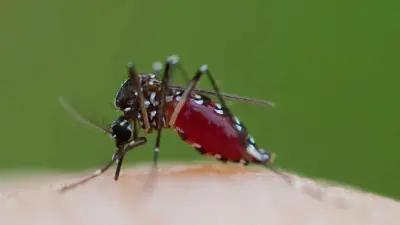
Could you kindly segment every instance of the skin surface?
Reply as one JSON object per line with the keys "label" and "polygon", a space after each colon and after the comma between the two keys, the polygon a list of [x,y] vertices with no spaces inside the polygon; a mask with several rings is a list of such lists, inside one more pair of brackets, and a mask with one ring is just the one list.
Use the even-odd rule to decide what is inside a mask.
{"label": "skin surface", "polygon": [[[211,225],[228,224],[232,225],[251,224],[256,225],[267,224],[286,225],[321,224],[372,225],[381,224],[390,225],[400,221],[400,204],[392,200],[338,185],[329,185],[325,182],[317,182],[291,175],[297,181],[296,188],[285,183],[277,176],[268,171],[257,168],[244,168],[236,166],[217,164],[199,164],[191,165],[175,164],[167,165],[160,165],[157,182],[150,186],[143,187],[150,167],[144,166],[123,169],[120,179],[116,184],[112,178],[113,170],[87,184],[62,195],[54,191],[62,185],[76,180],[87,174],[52,174],[14,178],[2,178],[0,185],[0,224],[27,225],[65,225],[69,224],[80,225],[107,225],[111,224],[126,225],[130,224],[151,225],[183,225],[187,224],[200,225],[207,224]],[[319,200],[309,197],[305,192],[313,194]]]}

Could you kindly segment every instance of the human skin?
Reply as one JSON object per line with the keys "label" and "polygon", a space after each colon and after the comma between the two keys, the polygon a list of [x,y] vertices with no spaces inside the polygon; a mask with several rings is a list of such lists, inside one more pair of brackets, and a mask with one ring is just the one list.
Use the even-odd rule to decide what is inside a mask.
{"label": "human skin", "polygon": [[271,172],[254,168],[244,168],[219,164],[172,164],[170,165],[161,165],[155,181],[149,186],[145,186],[148,176],[149,166],[143,166],[123,169],[119,181],[114,183],[112,171],[86,184],[63,194],[56,192],[61,186],[81,178],[87,174],[60,174],[29,176],[29,179],[21,176],[17,179],[4,179],[0,183],[0,224],[9,225],[51,225],[104,225],[114,224],[121,225],[135,224],[146,225],[226,225],[240,225],[244,224],[261,225],[269,224],[280,225],[308,225],[313,224],[336,225],[340,224],[353,225],[400,224],[400,204],[393,200],[340,185],[315,181],[290,174],[296,185],[291,186]]}

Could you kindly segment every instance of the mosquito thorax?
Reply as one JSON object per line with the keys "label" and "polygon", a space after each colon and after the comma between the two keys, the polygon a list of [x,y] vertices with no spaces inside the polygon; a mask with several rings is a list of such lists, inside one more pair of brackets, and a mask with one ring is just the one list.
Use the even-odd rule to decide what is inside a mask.
{"label": "mosquito thorax", "polygon": [[[141,87],[141,94],[143,95],[144,103],[145,108],[147,113],[147,117],[152,128],[157,128],[157,119],[158,109],[160,104],[161,88],[161,82],[155,74],[149,73],[140,73],[139,76]],[[139,96],[139,92],[137,92],[135,83],[129,78],[122,83],[116,95],[114,102],[115,107],[124,113],[125,117],[130,119],[137,119],[140,125],[144,128],[144,124],[143,117],[140,107]],[[166,97],[168,103],[168,99],[172,99],[171,98],[174,92],[173,90],[169,90]],[[162,120],[162,123],[165,124],[165,116]]]}
{"label": "mosquito thorax", "polygon": [[[114,100],[114,106],[122,111],[129,107],[132,108],[138,108],[138,92],[136,88],[135,82],[129,78],[123,82],[118,90]],[[157,79],[156,75],[151,73],[145,74],[147,73],[143,73],[139,75],[141,89],[140,91],[145,95],[149,92],[161,92],[161,81]]]}

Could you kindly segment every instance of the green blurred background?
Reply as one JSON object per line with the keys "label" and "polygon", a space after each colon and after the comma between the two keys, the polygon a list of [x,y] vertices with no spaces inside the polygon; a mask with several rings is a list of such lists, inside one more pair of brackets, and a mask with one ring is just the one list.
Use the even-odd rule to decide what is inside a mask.
{"label": "green blurred background", "polygon": [[[127,77],[125,66],[128,61],[135,62],[140,71],[150,71],[152,61],[165,59],[172,54],[179,54],[188,71],[193,71],[206,62],[220,81],[223,91],[275,101],[278,108],[272,109],[235,102],[231,105],[233,112],[243,120],[261,147],[278,152],[277,166],[309,176],[334,180],[400,199],[400,186],[398,158],[400,154],[399,89],[399,30],[398,1],[371,1],[341,0],[332,1],[296,0],[271,1],[265,0],[231,1],[225,0],[172,0],[168,1],[152,0],[79,1],[75,0],[4,1],[1,8],[0,63],[0,95],[2,106],[0,121],[2,127],[0,169],[6,172],[16,169],[36,170],[78,171],[98,166],[111,158],[114,143],[102,134],[73,120],[57,102],[58,95],[65,95],[84,114],[100,122],[104,119],[110,122],[118,114],[110,105],[120,84]],[[166,131],[162,139],[161,158],[168,160],[201,160],[198,153],[181,141],[173,131]],[[151,159],[154,135],[147,146],[129,155],[126,160],[130,164]],[[199,87],[210,88],[208,81],[203,81]],[[181,77],[177,76],[175,82],[182,83]]]}

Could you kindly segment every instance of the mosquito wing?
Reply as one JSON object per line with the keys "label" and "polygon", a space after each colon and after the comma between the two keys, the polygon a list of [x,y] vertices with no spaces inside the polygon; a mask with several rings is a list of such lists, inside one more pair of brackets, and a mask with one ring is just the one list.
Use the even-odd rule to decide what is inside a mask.
{"label": "mosquito wing", "polygon": [[[276,105],[274,102],[257,99],[249,98],[250,97],[241,96],[234,94],[225,93],[221,93],[221,94],[225,99],[232,100],[240,101],[249,103],[254,104],[266,106],[273,108],[277,106]],[[217,95],[215,91],[200,89],[195,89],[194,91],[201,94],[206,94],[214,96],[218,96]],[[183,91],[186,90],[186,87],[181,86],[177,85],[171,85],[170,83],[169,87],[172,88]]]}

